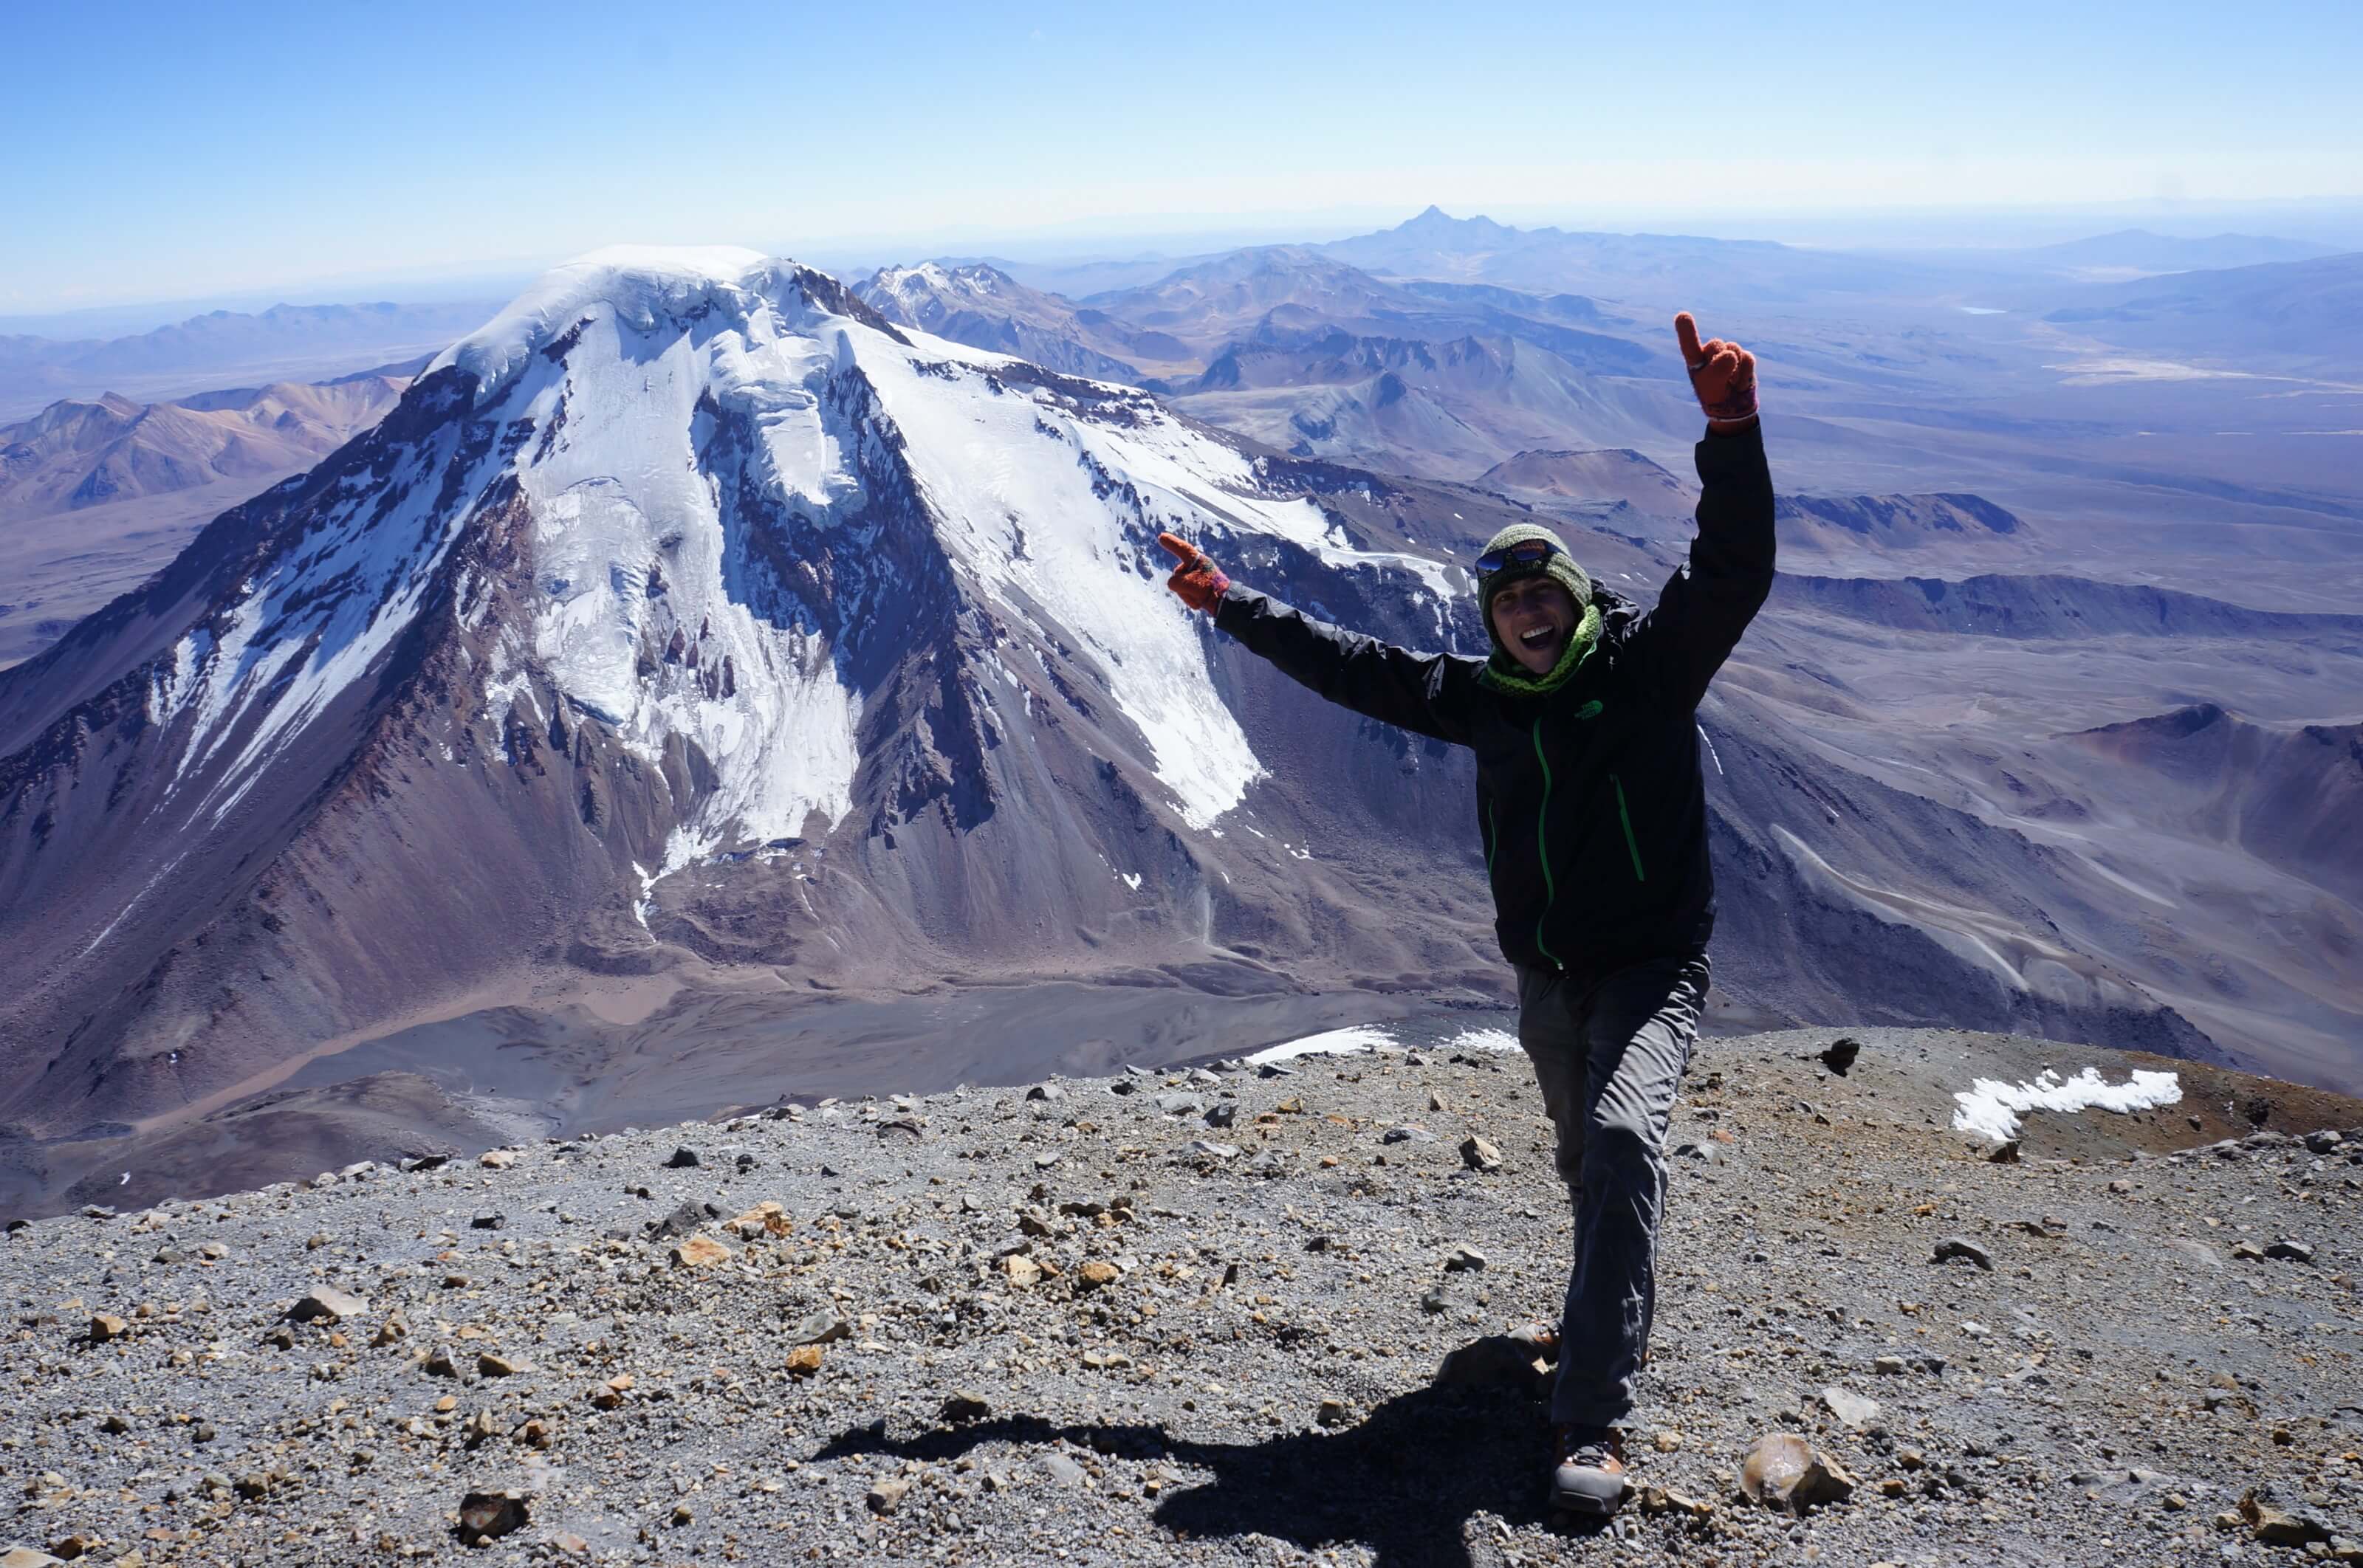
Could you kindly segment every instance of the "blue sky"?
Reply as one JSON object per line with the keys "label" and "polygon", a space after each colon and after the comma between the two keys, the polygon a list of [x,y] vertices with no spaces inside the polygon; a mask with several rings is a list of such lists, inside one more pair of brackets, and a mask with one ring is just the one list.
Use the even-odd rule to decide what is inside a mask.
{"label": "blue sky", "polygon": [[1430,202],[1519,222],[1627,223],[1665,213],[1704,233],[1798,210],[2363,195],[2363,127],[2352,83],[2363,57],[2363,5],[2334,3],[1845,6],[1698,0],[1684,6],[1488,4],[937,5],[679,6],[509,4],[303,5],[23,6],[0,14],[0,131],[14,152],[0,212],[0,314],[364,281],[492,275],[616,241],[738,243],[826,259],[1224,230],[1340,233],[1398,220]]}

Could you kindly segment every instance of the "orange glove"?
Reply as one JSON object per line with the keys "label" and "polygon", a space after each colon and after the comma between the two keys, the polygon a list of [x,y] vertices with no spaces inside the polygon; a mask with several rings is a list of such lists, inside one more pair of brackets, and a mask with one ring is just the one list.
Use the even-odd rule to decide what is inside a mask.
{"label": "orange glove", "polygon": [[1710,433],[1731,434],[1746,428],[1758,415],[1754,355],[1732,342],[1714,338],[1701,344],[1693,317],[1685,311],[1674,318],[1679,348],[1694,392],[1708,418]]}
{"label": "orange glove", "polygon": [[1215,563],[1195,547],[1172,533],[1159,533],[1159,543],[1180,563],[1167,580],[1167,586],[1193,610],[1211,612],[1231,582]]}

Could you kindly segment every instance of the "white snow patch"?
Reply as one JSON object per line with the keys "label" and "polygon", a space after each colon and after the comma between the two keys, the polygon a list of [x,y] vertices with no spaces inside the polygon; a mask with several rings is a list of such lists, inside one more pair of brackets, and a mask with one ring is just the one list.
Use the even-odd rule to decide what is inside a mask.
{"label": "white snow patch", "polygon": [[2055,1070],[2044,1069],[2032,1083],[2010,1084],[1984,1078],[1974,1080],[1972,1088],[1954,1095],[1958,1106],[1951,1124],[1956,1131],[1979,1134],[1999,1143],[2017,1137],[2021,1114],[2036,1110],[2070,1112],[2096,1108],[2120,1113],[2177,1103],[2182,1099],[2178,1075],[2170,1071],[2134,1070],[2125,1083],[2112,1086],[2102,1081],[2097,1068],[2088,1066],[2071,1079],[2062,1079]]}
{"label": "white snow patch", "polygon": [[1463,1031],[1445,1044],[1444,1049],[1455,1051],[1504,1053],[1515,1052],[1521,1049],[1515,1035],[1502,1029],[1473,1029]]}
{"label": "white snow patch", "polygon": [[1251,1066],[1285,1062],[1310,1055],[1347,1055],[1376,1051],[1400,1049],[1391,1033],[1377,1026],[1348,1026],[1277,1044],[1250,1055],[1246,1059]]}

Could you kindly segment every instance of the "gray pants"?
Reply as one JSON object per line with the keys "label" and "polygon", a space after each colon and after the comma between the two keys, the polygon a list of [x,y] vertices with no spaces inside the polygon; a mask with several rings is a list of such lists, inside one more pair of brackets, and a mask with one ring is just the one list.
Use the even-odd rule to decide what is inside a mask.
{"label": "gray pants", "polygon": [[1690,1055],[1708,987],[1709,963],[1703,954],[1619,969],[1581,991],[1559,973],[1519,967],[1519,1041],[1532,1060],[1557,1137],[1556,1166],[1569,1187],[1574,1209],[1574,1259],[1562,1317],[1559,1368],[1551,1405],[1553,1421],[1588,1426],[1621,1426],[1633,1409],[1635,1380],[1646,1355],[1654,1306],[1654,1250],[1668,1187],[1664,1144],[1672,1107]]}

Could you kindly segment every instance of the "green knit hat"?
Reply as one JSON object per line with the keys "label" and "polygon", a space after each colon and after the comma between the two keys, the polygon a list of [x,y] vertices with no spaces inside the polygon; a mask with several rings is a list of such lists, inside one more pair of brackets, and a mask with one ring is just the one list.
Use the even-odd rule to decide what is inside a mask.
{"label": "green knit hat", "polygon": [[1491,616],[1491,602],[1497,591],[1510,583],[1534,576],[1548,576],[1568,589],[1580,613],[1591,607],[1593,596],[1592,581],[1552,531],[1535,524],[1515,524],[1502,530],[1490,540],[1481,557],[1524,542],[1545,541],[1555,547],[1540,563],[1509,563],[1497,572],[1478,574],[1477,582],[1480,611],[1493,648],[1506,659],[1512,657],[1494,631]]}

